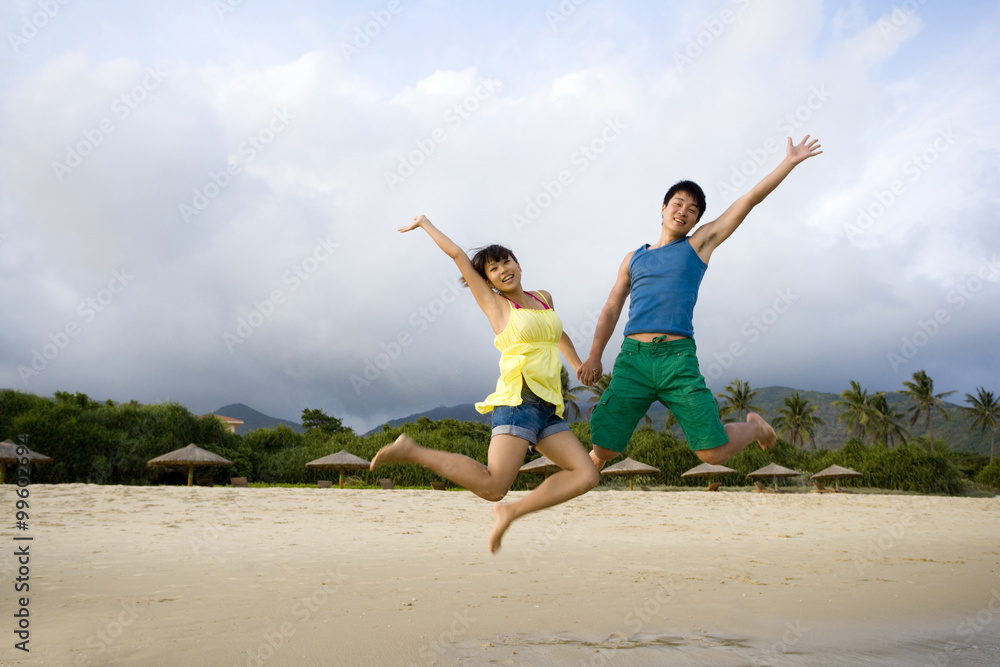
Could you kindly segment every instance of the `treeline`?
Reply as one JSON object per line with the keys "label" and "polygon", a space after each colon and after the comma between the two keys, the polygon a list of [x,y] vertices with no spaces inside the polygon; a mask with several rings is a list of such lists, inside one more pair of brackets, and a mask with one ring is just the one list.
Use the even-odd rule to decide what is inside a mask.
{"label": "treeline", "polygon": [[[86,483],[140,485],[185,483],[185,473],[159,467],[147,468],[148,460],[193,442],[234,462],[232,466],[201,468],[198,475],[211,476],[215,484],[228,484],[231,476],[247,477],[250,482],[312,484],[321,479],[336,479],[338,472],[305,468],[308,462],[344,449],[367,460],[404,431],[425,446],[461,453],[486,463],[491,428],[487,424],[422,418],[412,423],[361,436],[319,410],[303,410],[304,434],[284,426],[255,430],[242,436],[231,433],[219,419],[197,417],[180,404],[99,403],[82,394],[58,393],[50,399],[8,389],[0,392],[0,437],[6,439],[28,434],[30,447],[54,459],[54,463],[35,466],[31,474],[34,483]],[[1000,490],[1000,458],[990,464],[987,457],[976,453],[956,453],[939,443],[932,448],[920,440],[889,448],[884,443],[866,444],[854,437],[838,450],[808,451],[781,439],[766,452],[753,445],[725,464],[739,472],[718,478],[727,486],[750,486],[746,474],[773,462],[809,475],[834,464],[860,471],[864,478],[843,482],[842,486],[860,486],[894,490],[955,495],[964,493],[971,482]],[[684,442],[672,434],[643,426],[634,434],[624,455],[661,469],[658,475],[635,479],[638,484],[703,487],[705,479],[682,478],[680,474],[701,463]],[[398,486],[426,487],[443,479],[423,468],[412,464],[390,464],[373,471],[349,471],[351,485],[375,486],[381,477],[388,477]],[[585,445],[590,446],[590,431],[587,422],[574,422],[570,427]],[[527,483],[541,481],[538,475],[520,474],[513,488],[524,489]],[[602,484],[622,484],[626,481],[605,479]]]}

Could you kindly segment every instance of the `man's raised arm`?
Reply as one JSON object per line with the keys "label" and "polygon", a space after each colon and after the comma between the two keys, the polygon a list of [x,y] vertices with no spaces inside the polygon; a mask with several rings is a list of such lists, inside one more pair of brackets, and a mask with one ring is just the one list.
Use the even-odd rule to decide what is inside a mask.
{"label": "man's raised arm", "polygon": [[761,180],[747,193],[739,198],[717,219],[698,228],[691,236],[691,244],[701,259],[707,263],[713,251],[735,231],[754,207],[761,202],[785,179],[795,166],[809,158],[822,153],[818,139],[809,141],[811,135],[806,135],[800,143],[793,145],[791,137],[787,137],[786,155],[782,162],[770,173]]}

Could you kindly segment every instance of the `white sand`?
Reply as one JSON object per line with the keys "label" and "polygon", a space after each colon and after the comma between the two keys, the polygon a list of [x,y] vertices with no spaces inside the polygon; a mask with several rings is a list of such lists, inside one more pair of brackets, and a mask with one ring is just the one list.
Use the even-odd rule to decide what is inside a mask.
{"label": "white sand", "polygon": [[[815,650],[830,639],[831,628],[940,623],[957,643],[995,632],[1000,622],[1000,500],[877,495],[595,491],[564,505],[523,518],[512,526],[498,555],[489,555],[485,541],[492,524],[491,505],[468,492],[99,486],[74,484],[31,486],[30,654],[14,649],[16,623],[14,529],[4,529],[0,566],[3,582],[0,665],[395,665],[456,664],[531,664],[543,650],[551,663],[576,664],[647,664],[623,647],[631,644],[662,652],[735,651],[743,665],[749,656]],[[13,527],[14,486],[3,488],[3,506]],[[960,623],[978,614],[982,628]],[[729,664],[692,658],[687,664]]]}

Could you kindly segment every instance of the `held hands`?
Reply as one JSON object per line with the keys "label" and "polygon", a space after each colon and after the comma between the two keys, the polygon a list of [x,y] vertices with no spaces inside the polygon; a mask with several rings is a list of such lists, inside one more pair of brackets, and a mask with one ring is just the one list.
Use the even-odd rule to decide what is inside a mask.
{"label": "held hands", "polygon": [[424,223],[431,223],[424,215],[414,216],[413,222],[407,225],[403,226],[397,229],[400,233],[404,233],[415,229],[423,226]]}
{"label": "held hands", "polygon": [[818,155],[822,153],[821,147],[819,141],[815,139],[810,142],[810,135],[806,135],[799,144],[793,145],[791,137],[787,137],[786,154],[786,159],[791,161],[793,164],[797,164],[811,157]]}
{"label": "held hands", "polygon": [[602,375],[602,365],[600,360],[592,361],[588,358],[577,370],[577,379],[583,384],[589,386],[594,385]]}

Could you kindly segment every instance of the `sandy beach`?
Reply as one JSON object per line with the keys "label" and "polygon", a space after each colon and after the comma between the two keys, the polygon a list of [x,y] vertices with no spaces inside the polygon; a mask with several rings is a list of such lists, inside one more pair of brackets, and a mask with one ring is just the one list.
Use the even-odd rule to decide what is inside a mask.
{"label": "sandy beach", "polygon": [[[71,484],[30,486],[29,530],[14,531],[15,486],[3,487],[3,504],[9,514],[0,565],[4,577],[2,665],[304,665],[561,664],[573,665],[1000,664],[1000,498],[981,499],[857,494],[777,494],[597,490],[564,505],[526,517],[512,525],[499,555],[488,554],[485,538],[492,524],[491,504],[463,491],[130,487]],[[28,597],[30,654],[16,649],[20,595]],[[15,550],[30,544],[30,591],[15,593],[19,569]]]}

